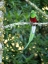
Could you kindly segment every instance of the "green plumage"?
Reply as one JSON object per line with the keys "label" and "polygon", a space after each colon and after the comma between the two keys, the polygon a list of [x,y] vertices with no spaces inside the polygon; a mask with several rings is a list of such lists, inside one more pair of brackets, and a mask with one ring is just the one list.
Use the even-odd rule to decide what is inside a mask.
{"label": "green plumage", "polygon": [[36,16],[36,14],[34,10],[32,10],[30,16],[31,18],[35,18]]}
{"label": "green plumage", "polygon": [[31,18],[35,18],[35,16],[37,20],[39,20],[37,15],[35,11],[33,9],[30,14],[30,15]]}
{"label": "green plumage", "polygon": [[31,30],[29,39],[28,43],[25,47],[24,50],[25,50],[33,39],[35,34],[31,32],[33,31]]}

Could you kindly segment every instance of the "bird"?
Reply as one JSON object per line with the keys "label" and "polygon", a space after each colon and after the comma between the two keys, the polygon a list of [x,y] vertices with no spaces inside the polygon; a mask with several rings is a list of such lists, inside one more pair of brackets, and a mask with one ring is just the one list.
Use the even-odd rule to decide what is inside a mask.
{"label": "bird", "polygon": [[36,13],[33,9],[30,14],[30,23],[32,24],[30,33],[29,40],[27,44],[24,49],[24,50],[28,47],[30,43],[33,39],[35,35],[36,29],[36,25],[32,23],[37,23],[38,22],[38,18]]}

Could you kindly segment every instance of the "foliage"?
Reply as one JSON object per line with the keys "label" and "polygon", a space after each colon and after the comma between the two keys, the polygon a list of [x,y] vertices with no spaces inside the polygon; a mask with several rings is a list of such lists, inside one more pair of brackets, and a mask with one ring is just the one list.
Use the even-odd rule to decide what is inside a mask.
{"label": "foliage", "polygon": [[[26,44],[27,44],[29,36],[31,26],[30,25],[22,26],[17,25],[19,26],[15,26],[12,28],[8,28],[4,30],[4,47],[3,60],[4,64],[42,64],[40,63],[44,64],[48,64],[48,26],[47,25],[43,26],[39,26],[41,27],[37,26],[36,33],[36,34],[33,40],[29,45],[27,49],[23,52],[22,51]],[[38,16],[39,20],[39,22],[47,22],[47,19],[44,17],[36,10],[32,7],[26,2],[24,1],[26,0],[5,0],[6,2],[6,10],[4,24],[5,25],[13,23],[20,22],[20,21],[23,22],[24,21],[25,22],[29,22],[30,11],[33,9],[35,10]],[[37,5],[41,10],[43,6],[43,8],[47,6],[48,6],[48,4],[47,2],[46,4],[47,0],[33,0],[34,1],[30,0]],[[48,10],[44,9],[46,10],[42,10],[45,11],[48,15]],[[40,2],[42,1],[42,3]]]}

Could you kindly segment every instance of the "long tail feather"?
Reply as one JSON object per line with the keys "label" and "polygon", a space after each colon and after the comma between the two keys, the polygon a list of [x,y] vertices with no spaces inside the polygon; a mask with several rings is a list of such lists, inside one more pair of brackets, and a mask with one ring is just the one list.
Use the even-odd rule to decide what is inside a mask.
{"label": "long tail feather", "polygon": [[32,26],[31,29],[29,40],[27,44],[24,49],[25,50],[33,39],[35,34],[36,26]]}

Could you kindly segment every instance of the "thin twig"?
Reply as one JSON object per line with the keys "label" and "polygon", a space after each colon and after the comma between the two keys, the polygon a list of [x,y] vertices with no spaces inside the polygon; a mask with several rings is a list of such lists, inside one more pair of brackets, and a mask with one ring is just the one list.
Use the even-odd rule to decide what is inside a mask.
{"label": "thin twig", "polygon": [[45,13],[35,5],[35,4],[28,0],[24,0],[28,3],[38,11],[44,16],[48,19],[48,15]]}

